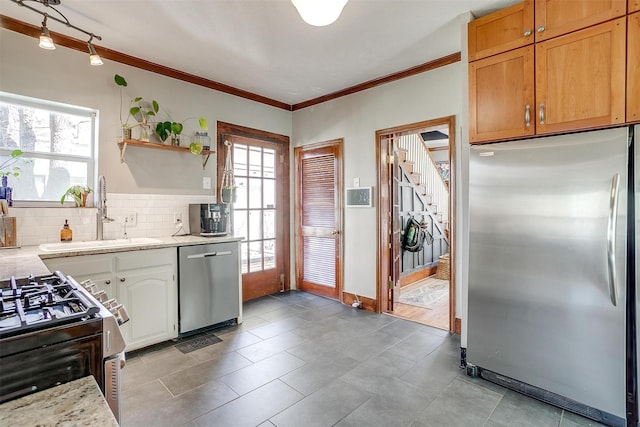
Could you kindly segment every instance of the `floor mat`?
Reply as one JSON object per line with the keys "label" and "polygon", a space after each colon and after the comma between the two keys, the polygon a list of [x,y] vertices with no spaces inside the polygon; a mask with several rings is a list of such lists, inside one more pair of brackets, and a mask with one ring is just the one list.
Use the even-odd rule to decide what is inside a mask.
{"label": "floor mat", "polygon": [[443,299],[448,299],[449,283],[447,280],[434,279],[430,279],[424,284],[416,286],[411,286],[406,289],[402,289],[398,302],[433,309],[440,304],[441,304]]}
{"label": "floor mat", "polygon": [[200,349],[204,348],[211,345],[223,341],[215,335],[202,335],[185,341],[175,345],[176,348],[185,354]]}

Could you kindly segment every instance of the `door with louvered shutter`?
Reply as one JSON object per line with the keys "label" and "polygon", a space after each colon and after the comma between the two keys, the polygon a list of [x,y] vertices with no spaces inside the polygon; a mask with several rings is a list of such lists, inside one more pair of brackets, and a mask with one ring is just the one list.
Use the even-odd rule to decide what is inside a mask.
{"label": "door with louvered shutter", "polygon": [[323,144],[296,148],[297,176],[297,213],[298,218],[297,261],[297,283],[299,289],[331,298],[340,299],[342,286],[341,281],[342,263],[341,259],[342,235],[342,140],[335,140]]}

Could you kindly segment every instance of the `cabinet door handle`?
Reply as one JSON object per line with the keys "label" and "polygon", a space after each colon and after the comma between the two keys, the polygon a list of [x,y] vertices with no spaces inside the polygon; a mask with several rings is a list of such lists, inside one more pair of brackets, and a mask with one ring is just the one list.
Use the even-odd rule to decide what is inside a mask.
{"label": "cabinet door handle", "polygon": [[532,32],[530,29],[528,29],[524,31],[523,34],[526,37],[530,36]]}
{"label": "cabinet door handle", "polygon": [[537,28],[537,32],[540,33],[541,33],[545,31],[545,27],[544,26],[540,26]]}
{"label": "cabinet door handle", "polygon": [[106,281],[105,279],[105,284],[109,285],[111,282],[110,278],[109,280],[108,278]]}
{"label": "cabinet door handle", "polygon": [[125,282],[126,280],[126,278],[122,277],[124,278],[120,278],[120,282]]}
{"label": "cabinet door handle", "polygon": [[531,107],[528,103],[525,108],[525,121],[526,127],[530,127],[531,123],[531,112],[530,114]]}
{"label": "cabinet door handle", "polygon": [[540,103],[539,112],[540,124],[543,125],[544,125],[545,118],[544,103]]}

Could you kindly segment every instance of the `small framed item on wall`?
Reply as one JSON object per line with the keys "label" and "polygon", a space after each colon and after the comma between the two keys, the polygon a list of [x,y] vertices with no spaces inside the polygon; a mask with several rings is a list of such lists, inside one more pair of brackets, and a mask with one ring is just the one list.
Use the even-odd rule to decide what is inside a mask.
{"label": "small framed item on wall", "polygon": [[373,207],[372,192],[372,187],[357,187],[355,188],[346,188],[346,207]]}

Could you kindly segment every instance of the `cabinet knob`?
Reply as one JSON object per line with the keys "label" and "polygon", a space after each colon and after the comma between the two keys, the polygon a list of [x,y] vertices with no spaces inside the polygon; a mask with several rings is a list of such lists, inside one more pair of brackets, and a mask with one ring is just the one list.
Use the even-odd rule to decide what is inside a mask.
{"label": "cabinet knob", "polygon": [[526,127],[530,127],[531,123],[531,112],[530,114],[531,107],[528,103],[525,108],[525,121]]}
{"label": "cabinet knob", "polygon": [[126,280],[126,278],[122,277],[124,278],[120,278],[120,282],[125,282]]}
{"label": "cabinet knob", "polygon": [[545,31],[545,27],[544,26],[540,26],[537,28],[537,32],[540,33],[541,33]]}
{"label": "cabinet knob", "polygon": [[105,284],[109,285],[111,282],[110,278],[109,280],[108,278],[106,281],[105,279]]}
{"label": "cabinet knob", "polygon": [[528,29],[524,31],[523,34],[526,37],[530,36],[532,33],[533,32],[529,29]]}
{"label": "cabinet knob", "polygon": [[540,125],[544,125],[545,120],[545,116],[544,103],[540,103],[539,110]]}

